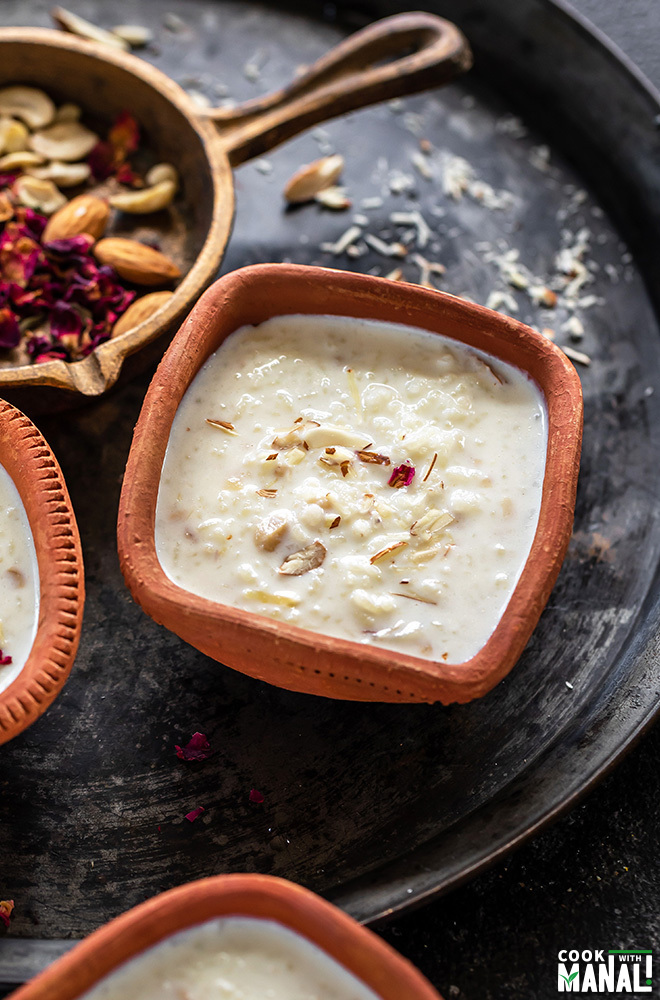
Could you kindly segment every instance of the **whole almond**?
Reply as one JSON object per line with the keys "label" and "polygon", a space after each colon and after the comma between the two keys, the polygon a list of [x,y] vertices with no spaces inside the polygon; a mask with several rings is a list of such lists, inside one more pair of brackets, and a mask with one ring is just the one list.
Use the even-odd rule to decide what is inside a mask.
{"label": "whole almond", "polygon": [[111,237],[99,241],[94,247],[94,254],[99,261],[114,268],[120,277],[139,285],[153,286],[168,283],[180,277],[181,273],[177,265],[161,252],[139,242],[123,238]]}
{"label": "whole almond", "polygon": [[46,226],[43,235],[43,241],[48,242],[52,240],[67,239],[83,234],[87,234],[98,240],[106,228],[110,212],[110,207],[106,200],[92,195],[80,195],[69,202],[53,214]]}
{"label": "whole almond", "polygon": [[136,300],[132,303],[115,324],[112,330],[112,337],[118,336],[137,326],[146,320],[158,310],[172,297],[173,293],[169,291],[160,291],[147,294]]}

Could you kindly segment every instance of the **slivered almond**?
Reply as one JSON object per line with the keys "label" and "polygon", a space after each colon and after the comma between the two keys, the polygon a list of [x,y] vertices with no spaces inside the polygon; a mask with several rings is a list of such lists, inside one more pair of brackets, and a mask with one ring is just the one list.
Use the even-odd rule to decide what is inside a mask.
{"label": "slivered almond", "polygon": [[391,555],[409,544],[407,542],[402,540],[395,543],[383,549],[371,556],[370,563],[374,564],[389,555]]}
{"label": "slivered almond", "polygon": [[314,542],[300,550],[287,556],[277,571],[283,575],[298,576],[319,567],[323,563],[327,551],[324,545],[320,541],[316,540]]}
{"label": "slivered almond", "polygon": [[113,48],[127,51],[131,48],[129,42],[115,33],[106,30],[64,8],[57,6],[51,11],[51,15],[57,24],[64,30],[83,38],[103,44]]}
{"label": "slivered almond", "polygon": [[445,527],[452,523],[455,519],[453,515],[447,511],[442,511],[435,509],[431,509],[423,515],[411,525],[410,531],[412,535],[422,535],[433,536],[443,531]]}
{"label": "slivered almond", "polygon": [[352,202],[346,195],[344,187],[333,185],[329,187],[324,188],[315,195],[315,200],[324,207],[337,211],[346,210],[352,206]]}
{"label": "slivered almond", "polygon": [[206,423],[212,426],[223,430],[227,433],[237,436],[237,433],[233,424],[229,422],[210,418],[206,418]]}
{"label": "slivered almond", "polygon": [[122,315],[112,329],[112,337],[118,336],[136,327],[151,317],[171,299],[173,293],[169,291],[160,291],[145,295],[134,301]]}
{"label": "slivered almond", "polygon": [[333,446],[342,446],[348,448],[364,448],[369,444],[369,438],[364,434],[358,433],[346,428],[339,427],[329,424],[321,424],[312,427],[304,432],[304,439],[311,448]]}
{"label": "slivered almond", "polygon": [[43,241],[48,242],[52,240],[66,239],[83,234],[87,234],[98,240],[105,230],[111,210],[106,200],[93,195],[80,195],[67,203],[54,214],[46,225],[43,235]]}
{"label": "slivered almond", "polygon": [[333,186],[341,174],[344,166],[344,159],[339,153],[315,161],[302,167],[290,179],[284,189],[284,198],[291,204],[304,202],[314,199],[317,194],[324,189]]}
{"label": "slivered almond", "polygon": [[94,248],[94,254],[99,261],[114,268],[121,277],[136,284],[150,286],[169,283],[181,276],[180,268],[163,253],[136,241],[122,238],[110,237],[99,241]]}
{"label": "slivered almond", "polygon": [[363,449],[356,452],[357,458],[362,462],[369,464],[377,464],[389,466],[391,462],[390,458],[384,455]]}

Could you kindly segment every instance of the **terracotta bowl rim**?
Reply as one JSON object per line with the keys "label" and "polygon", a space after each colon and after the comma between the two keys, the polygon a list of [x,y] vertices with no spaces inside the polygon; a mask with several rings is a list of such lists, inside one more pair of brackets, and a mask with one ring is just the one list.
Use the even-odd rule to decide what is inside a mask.
{"label": "terracotta bowl rim", "polygon": [[84,574],[80,540],[74,513],[61,470],[50,448],[36,426],[21,411],[0,399],[0,463],[12,478],[26,510],[36,549],[39,577],[40,606],[37,630],[29,656],[17,677],[0,693],[0,744],[13,738],[25,729],[47,709],[62,688],[71,670],[80,638],[84,600]]}
{"label": "terracotta bowl rim", "polygon": [[[197,621],[222,623],[259,633],[270,640],[287,639],[301,649],[341,654],[391,676],[393,665],[400,670],[399,687],[371,685],[346,695],[319,690],[310,672],[303,685],[290,688],[371,701],[465,701],[484,694],[509,672],[523,650],[553,587],[571,535],[582,430],[582,397],[580,381],[572,363],[550,340],[514,319],[443,292],[353,272],[291,264],[257,264],[232,272],[219,279],[205,292],[173,340],[154,377],[144,401],[130,453],[119,506],[118,543],[122,572],[135,599],[158,621],[193,610]],[[181,389],[178,367],[188,345],[204,345],[214,337],[211,325],[234,298],[254,299],[256,286],[267,287],[285,282],[304,295],[320,296],[334,290],[324,314],[368,316],[370,303],[375,311],[388,298],[389,321],[434,330],[420,320],[432,313],[438,326],[452,316],[463,323],[463,342],[515,365],[529,375],[534,364],[542,366],[542,380],[532,376],[544,395],[548,414],[548,448],[539,522],[531,550],[513,594],[491,637],[475,656],[461,664],[444,663],[321,634],[193,595],[171,581],[160,567],[155,550],[153,523],[145,528],[144,505],[155,504],[165,445],[173,417],[180,398],[210,352],[205,353]],[[525,350],[524,364],[507,356]],[[252,676],[267,680],[267,664]],[[282,310],[263,307],[264,315],[282,315]],[[157,466],[156,484],[146,482]],[[253,304],[245,304],[243,315],[249,315]],[[288,314],[314,310],[290,308]]]}
{"label": "terracotta bowl rim", "polygon": [[0,368],[0,391],[22,388],[54,387],[77,395],[94,397],[105,393],[116,381],[127,358],[150,344],[175,323],[181,321],[190,307],[190,301],[203,292],[217,271],[232,229],[235,206],[233,176],[221,137],[212,122],[175,81],[161,70],[130,53],[117,50],[50,28],[2,27],[0,31],[0,47],[9,44],[40,45],[52,49],[60,49],[114,66],[137,77],[155,92],[163,96],[180,112],[200,141],[213,189],[203,241],[194,261],[185,273],[167,303],[153,315],[123,334],[101,344],[85,358],[71,363],[56,359],[39,364]]}
{"label": "terracotta bowl rim", "polygon": [[12,1000],[76,1000],[121,965],[174,934],[221,916],[244,916],[275,920],[318,946],[385,1000],[442,1000],[437,991],[413,965],[373,932],[310,890],[282,878],[267,875],[238,873],[214,876],[188,883],[155,896],[110,921],[95,931],[35,978],[11,995]]}

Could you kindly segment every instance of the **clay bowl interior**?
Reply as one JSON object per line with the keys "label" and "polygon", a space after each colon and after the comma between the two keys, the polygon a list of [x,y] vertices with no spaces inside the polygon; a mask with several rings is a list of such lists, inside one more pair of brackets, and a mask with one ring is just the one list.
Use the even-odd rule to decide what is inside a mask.
{"label": "clay bowl interior", "polygon": [[[449,295],[398,282],[333,270],[282,264],[251,266],[223,277],[207,291],[179,331],[152,381],[137,425],[125,475],[119,511],[118,539],[121,568],[133,597],[149,615],[206,654],[235,669],[287,689],[362,701],[465,702],[488,692],[514,665],[532,632],[552,589],[570,539],[582,432],[582,398],[579,380],[571,363],[551,342],[517,321]],[[515,590],[492,636],[476,655],[462,664],[437,662],[319,634],[193,595],[170,581],[159,564],[154,543],[155,512],[161,469],[172,423],[178,404],[201,366],[229,334],[244,324],[256,324],[274,316],[294,313],[343,315],[405,324],[446,335],[526,371],[543,391],[548,412],[548,445],[539,521],[531,550]]]}
{"label": "clay bowl interior", "polygon": [[11,995],[13,1000],[75,1000],[119,966],[173,934],[217,917],[244,916],[274,921],[292,930],[316,945],[368,986],[383,1000],[441,1000],[439,994],[415,968],[381,939],[338,909],[302,887],[278,878],[253,874],[216,876],[170,890],[132,909],[95,932],[35,979]]}
{"label": "clay bowl interior", "polygon": [[0,362],[0,394],[33,413],[65,408],[108,390],[120,377],[129,378],[162,354],[164,336],[172,333],[193,303],[217,272],[231,231],[234,212],[234,194],[231,167],[267,150],[309,126],[366,105],[438,85],[469,68],[472,59],[466,40],[452,24],[427,13],[406,13],[369,25],[334,48],[286,88],[232,109],[200,109],[176,83],[143,60],[73,36],[45,29],[0,29],[0,86],[18,82],[42,88],[57,102],[81,103],[87,120],[102,136],[119,113],[129,108],[143,130],[143,145],[157,161],[172,162],[178,170],[182,189],[172,206],[162,212],[125,219],[120,213],[104,234],[153,241],[178,264],[184,276],[172,297],[159,311],[135,328],[98,346],[86,359],[73,363],[54,360],[35,365]]}
{"label": "clay bowl interior", "polygon": [[16,485],[26,511],[35,544],[39,576],[40,604],[37,631],[29,657],[17,677],[0,694],[0,743],[4,743],[24,730],[46,710],[64,685],[73,664],[80,636],[84,601],[83,563],[77,525],[62,473],[54,456],[39,431],[27,417],[8,403],[0,400],[0,462]]}

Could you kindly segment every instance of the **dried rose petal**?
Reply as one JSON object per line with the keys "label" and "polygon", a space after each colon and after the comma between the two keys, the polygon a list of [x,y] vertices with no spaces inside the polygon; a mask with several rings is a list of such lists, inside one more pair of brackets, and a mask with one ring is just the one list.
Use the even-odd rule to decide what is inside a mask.
{"label": "dried rose petal", "polygon": [[4,189],[12,186],[18,176],[14,174],[4,173],[0,173],[0,189]]}
{"label": "dried rose petal", "polygon": [[12,663],[12,659],[11,655],[4,655],[0,648],[0,666],[8,665]]}
{"label": "dried rose petal", "polygon": [[87,162],[91,170],[93,178],[98,181],[107,179],[113,174],[115,167],[115,151],[111,143],[106,141],[99,141],[92,149],[87,158]]}
{"label": "dried rose petal", "polygon": [[15,347],[19,344],[21,336],[17,318],[10,308],[6,307],[0,309],[0,348],[9,349]]}
{"label": "dried rose petal", "polygon": [[201,761],[207,759],[213,752],[205,735],[198,732],[196,732],[185,747],[175,746],[177,757],[183,760],[190,761]]}
{"label": "dried rose petal", "polygon": [[185,819],[192,823],[205,811],[205,807],[200,806],[185,815]]}
{"label": "dried rose petal", "polygon": [[139,145],[139,127],[135,118],[130,112],[125,110],[119,114],[109,132],[108,137],[111,144],[116,151],[124,154],[123,159],[128,155],[136,151]]}
{"label": "dried rose petal", "polygon": [[64,302],[57,302],[54,307],[50,317],[50,330],[52,335],[58,340],[68,337],[74,337],[77,339],[82,331],[82,320],[80,314],[74,309]]}
{"label": "dried rose petal", "polygon": [[117,180],[122,184],[135,188],[140,188],[144,187],[144,182],[140,175],[133,170],[128,163],[123,163],[117,170],[115,175]]}
{"label": "dried rose petal", "polygon": [[395,488],[399,488],[410,485],[415,475],[415,468],[408,462],[394,468],[387,484]]}
{"label": "dried rose petal", "polygon": [[255,789],[251,789],[249,795],[249,801],[253,803],[262,804],[265,800],[264,795],[259,791]]}
{"label": "dried rose petal", "polygon": [[72,254],[81,255],[85,255],[94,243],[94,238],[87,234],[80,234],[73,237],[62,239],[52,240],[43,244],[45,250],[49,253],[55,254],[59,256],[68,256]]}
{"label": "dried rose petal", "polygon": [[0,920],[4,923],[5,927],[9,927],[12,913],[15,905],[13,900],[0,900]]}

